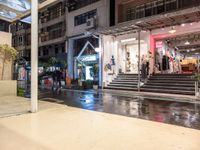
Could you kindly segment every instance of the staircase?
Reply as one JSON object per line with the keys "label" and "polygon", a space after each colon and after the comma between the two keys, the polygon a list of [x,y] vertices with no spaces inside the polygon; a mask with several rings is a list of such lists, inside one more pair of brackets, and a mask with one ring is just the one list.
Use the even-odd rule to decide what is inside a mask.
{"label": "staircase", "polygon": [[107,85],[106,89],[110,89],[123,90],[132,90],[137,91],[137,87],[138,81],[137,82],[138,76],[137,74],[118,74],[118,75],[112,82]]}
{"label": "staircase", "polygon": [[155,74],[157,75],[152,75],[148,80],[146,84],[141,87],[141,91],[146,92],[164,93],[176,94],[191,95],[195,95],[195,82],[192,78],[192,75],[182,74]]}

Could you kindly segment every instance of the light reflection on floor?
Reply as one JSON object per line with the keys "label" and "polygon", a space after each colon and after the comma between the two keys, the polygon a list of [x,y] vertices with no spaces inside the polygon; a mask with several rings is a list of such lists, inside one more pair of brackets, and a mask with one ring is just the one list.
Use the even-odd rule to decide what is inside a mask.
{"label": "light reflection on floor", "polygon": [[[190,128],[199,129],[200,131],[200,104],[196,103],[191,103],[163,100],[161,100],[157,97],[144,97],[140,96],[130,97],[125,96],[113,95],[108,93],[100,94],[87,92],[69,91],[62,91],[62,95],[53,94],[47,95],[55,99],[63,100],[63,103],[69,106],[81,108],[85,109],[90,110],[115,114],[122,115],[130,117],[139,118],[159,122],[165,123],[182,126]],[[49,99],[44,99],[47,100]]]}

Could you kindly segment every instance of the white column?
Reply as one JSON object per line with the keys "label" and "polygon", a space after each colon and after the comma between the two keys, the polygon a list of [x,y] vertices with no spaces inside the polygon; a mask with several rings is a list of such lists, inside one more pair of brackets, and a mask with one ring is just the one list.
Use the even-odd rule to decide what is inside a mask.
{"label": "white column", "polygon": [[32,22],[31,27],[31,112],[33,113],[37,112],[38,108],[38,0],[32,0],[31,3],[32,6],[31,11]]}
{"label": "white column", "polygon": [[104,53],[103,46],[103,42],[102,35],[99,35],[99,40],[98,38],[99,42],[99,46],[100,52],[98,53],[99,55],[99,85],[103,90],[103,51]]}
{"label": "white column", "polygon": [[141,53],[140,49],[141,49],[140,41],[141,37],[140,32],[142,31],[138,31],[138,92],[140,92],[140,78],[141,80],[140,70],[141,66],[140,68],[141,64],[140,57]]}

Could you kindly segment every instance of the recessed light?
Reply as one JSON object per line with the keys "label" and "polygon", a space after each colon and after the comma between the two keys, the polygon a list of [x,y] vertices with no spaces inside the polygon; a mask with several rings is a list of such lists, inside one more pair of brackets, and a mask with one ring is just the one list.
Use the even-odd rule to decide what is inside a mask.
{"label": "recessed light", "polygon": [[133,41],[137,40],[135,39],[137,38],[129,38],[131,39],[126,39],[120,41],[123,43]]}
{"label": "recessed light", "polygon": [[191,42],[187,41],[183,44],[188,45],[190,45],[190,43]]}
{"label": "recessed light", "polygon": [[183,24],[181,24],[182,27],[186,27],[185,26],[184,22]]}
{"label": "recessed light", "polygon": [[168,32],[172,34],[176,33],[176,31],[174,27],[172,27],[170,31]]}

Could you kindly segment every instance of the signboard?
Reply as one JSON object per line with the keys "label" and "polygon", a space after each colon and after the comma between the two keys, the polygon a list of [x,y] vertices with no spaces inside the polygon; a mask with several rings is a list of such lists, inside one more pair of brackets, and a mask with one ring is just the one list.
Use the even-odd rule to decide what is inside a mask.
{"label": "signboard", "polygon": [[156,41],[156,48],[162,48],[163,46],[163,41]]}

